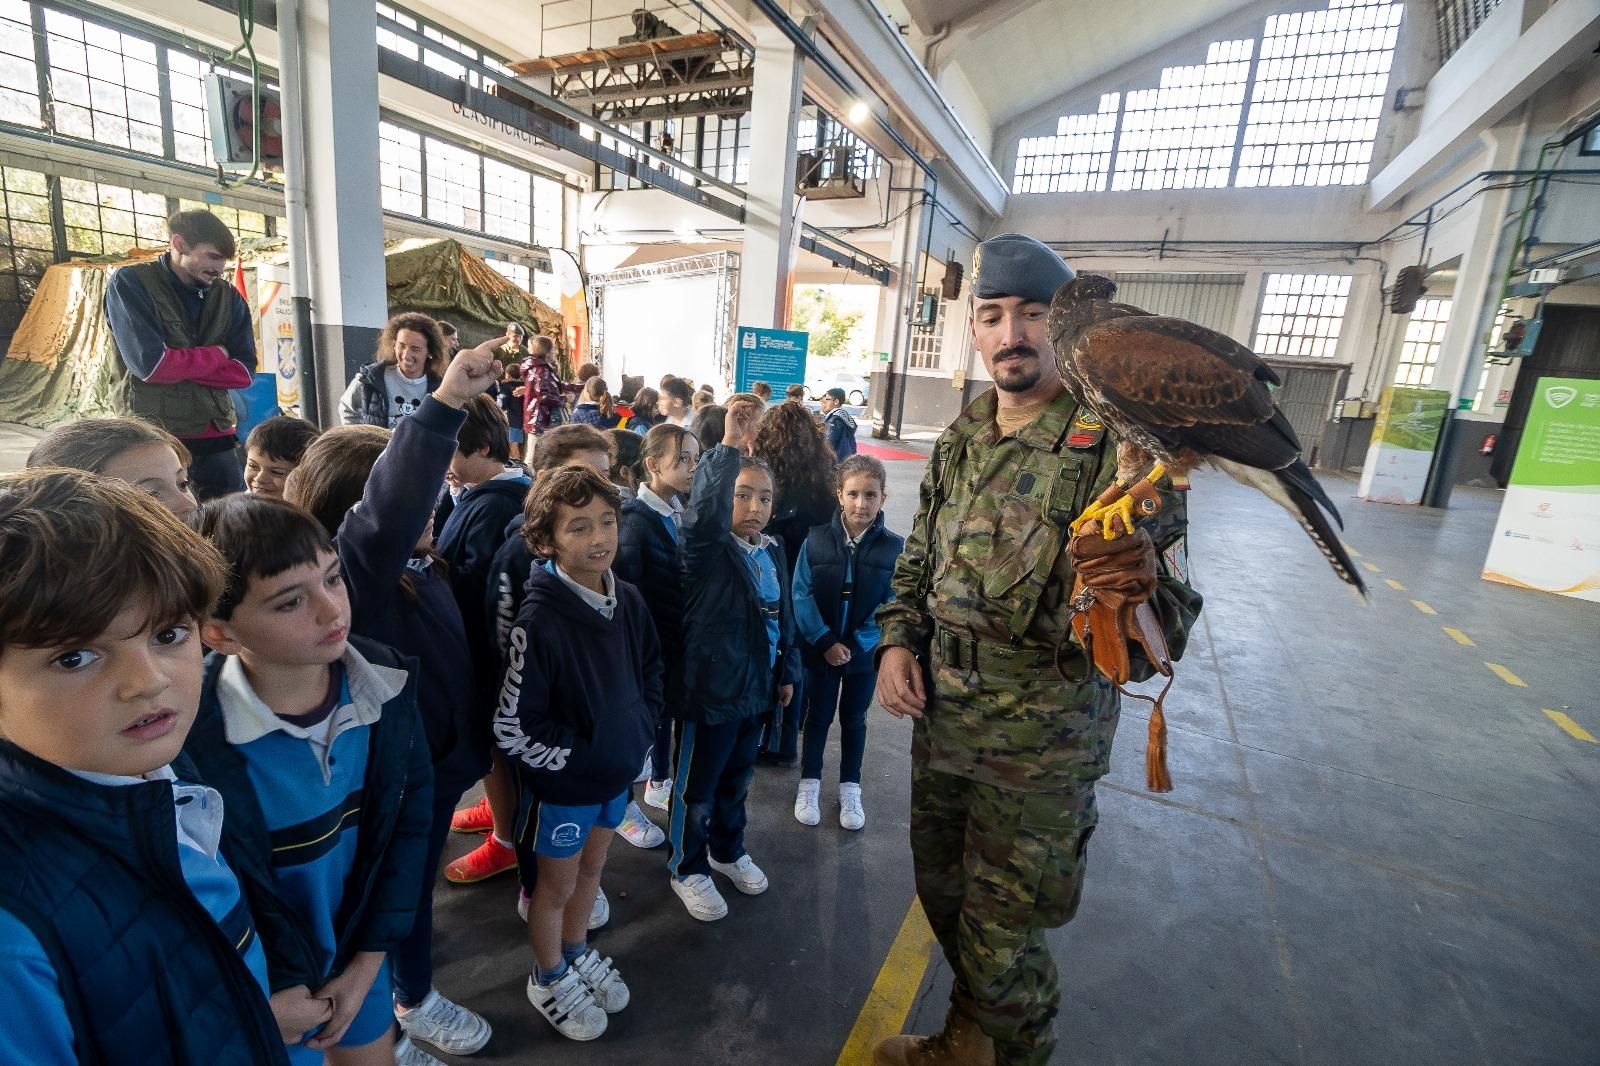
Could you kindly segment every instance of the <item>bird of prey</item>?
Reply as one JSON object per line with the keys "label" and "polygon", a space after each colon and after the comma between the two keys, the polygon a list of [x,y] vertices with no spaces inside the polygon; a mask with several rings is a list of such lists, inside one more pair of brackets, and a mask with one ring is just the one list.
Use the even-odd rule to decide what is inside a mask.
{"label": "bird of prey", "polygon": [[1117,485],[1075,520],[1073,530],[1090,519],[1100,519],[1106,535],[1114,536],[1111,515],[1119,515],[1124,529],[1133,529],[1134,495],[1124,494],[1141,481],[1152,484],[1165,473],[1179,476],[1207,461],[1243,483],[1259,490],[1292,514],[1322,552],[1339,578],[1365,596],[1365,584],[1327,516],[1343,527],[1336,508],[1300,457],[1301,446],[1291,426],[1274,402],[1268,386],[1281,384],[1278,377],[1256,354],[1225,335],[1180,318],[1153,315],[1136,307],[1112,301],[1117,286],[1103,275],[1079,274],[1053,296],[1048,326],[1064,381],[1080,404],[1097,416],[1119,440]]}

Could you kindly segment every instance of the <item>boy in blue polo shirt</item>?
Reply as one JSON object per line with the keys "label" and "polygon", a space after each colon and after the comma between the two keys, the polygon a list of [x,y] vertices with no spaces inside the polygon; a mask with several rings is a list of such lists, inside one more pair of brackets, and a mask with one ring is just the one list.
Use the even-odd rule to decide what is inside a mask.
{"label": "boy in blue polo shirt", "polygon": [[426,876],[425,859],[431,819],[432,759],[419,716],[413,663],[383,645],[350,636],[350,601],[335,547],[319,521],[293,505],[261,496],[235,495],[209,502],[189,520],[228,561],[230,576],[221,598],[200,632],[216,653],[207,659],[199,719],[185,750],[229,805],[230,823],[223,837],[231,860],[255,874],[260,886],[252,895],[273,987],[305,984],[331,1007],[331,1019],[290,1050],[293,1064],[327,1062],[336,1066],[424,1066],[438,1062],[403,1038],[397,1048],[386,955],[411,931]]}
{"label": "boy in blue polo shirt", "polygon": [[289,985],[268,1009],[266,961],[234,867],[218,852],[224,804],[180,755],[200,701],[202,650],[198,630],[223,581],[222,559],[143,490],[84,472],[47,468],[0,479],[0,985],[0,1062],[38,1064],[89,1062],[202,1062],[237,1066],[285,1063],[284,1040],[329,1019],[329,1007]]}

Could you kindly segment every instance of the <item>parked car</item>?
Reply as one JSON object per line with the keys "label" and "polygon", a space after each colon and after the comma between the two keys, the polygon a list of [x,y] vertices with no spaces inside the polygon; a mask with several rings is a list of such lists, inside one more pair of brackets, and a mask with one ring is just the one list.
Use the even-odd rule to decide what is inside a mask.
{"label": "parked car", "polygon": [[862,375],[845,372],[813,379],[807,383],[807,392],[813,400],[819,400],[828,391],[833,388],[840,388],[845,392],[849,405],[860,406],[865,404],[869,395],[870,386],[868,378]]}

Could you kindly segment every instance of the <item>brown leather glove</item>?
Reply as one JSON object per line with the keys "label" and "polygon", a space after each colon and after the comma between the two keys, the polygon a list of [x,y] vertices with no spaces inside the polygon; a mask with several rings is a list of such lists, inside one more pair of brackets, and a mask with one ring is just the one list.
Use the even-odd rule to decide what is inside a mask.
{"label": "brown leather glove", "polygon": [[1110,541],[1105,540],[1099,531],[1081,532],[1070,541],[1068,551],[1077,577],[1082,585],[1094,591],[1096,601],[1116,609],[1148,600],[1155,590],[1157,579],[1156,550],[1147,530],[1137,529],[1132,533]]}

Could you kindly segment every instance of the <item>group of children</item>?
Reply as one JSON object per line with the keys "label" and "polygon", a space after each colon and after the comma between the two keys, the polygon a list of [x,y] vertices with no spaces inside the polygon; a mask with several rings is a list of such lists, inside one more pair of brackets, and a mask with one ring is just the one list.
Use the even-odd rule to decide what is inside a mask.
{"label": "group of children", "polygon": [[[833,717],[841,719],[840,825],[863,827],[859,782],[879,607],[901,542],[883,527],[884,467],[862,455],[839,466],[839,514],[811,532],[793,565],[765,529],[774,508],[772,472],[745,452],[762,409],[753,397],[731,397],[721,439],[707,447],[676,423],[654,426],[622,464],[613,437],[584,424],[555,427],[538,438],[528,469],[510,459],[507,421],[486,391],[500,376],[496,340],[457,355],[434,390],[392,430],[353,424],[324,432],[291,417],[265,421],[246,441],[248,492],[195,504],[178,440],[138,419],[87,420],[42,439],[23,473],[0,479],[0,968],[25,1026],[0,1025],[0,1062],[437,1063],[419,1044],[470,1055],[490,1041],[489,1022],[432,987],[432,887],[449,831],[475,819],[491,844],[514,855],[532,960],[528,1000],[565,1037],[593,1040],[630,998],[616,965],[587,942],[609,915],[600,883],[610,839],[628,820],[650,827],[633,798],[669,811],[669,884],[694,918],[712,922],[728,912],[712,872],[753,896],[769,883],[745,848],[746,802],[763,721],[806,681],[805,755],[794,815],[817,825],[823,753]],[[460,798],[482,778],[486,801],[459,812]]]}

